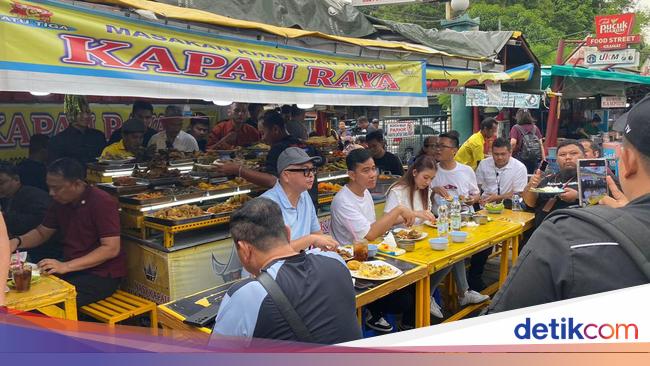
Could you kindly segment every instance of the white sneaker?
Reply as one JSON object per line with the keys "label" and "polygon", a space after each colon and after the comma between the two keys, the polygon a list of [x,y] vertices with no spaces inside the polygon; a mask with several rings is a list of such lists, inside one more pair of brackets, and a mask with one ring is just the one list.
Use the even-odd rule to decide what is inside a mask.
{"label": "white sneaker", "polygon": [[442,319],[443,317],[442,310],[441,312],[441,308],[436,302],[434,297],[431,297],[430,302],[430,314],[437,318],[438,318]]}
{"label": "white sneaker", "polygon": [[459,298],[460,306],[465,306],[469,304],[477,304],[485,301],[489,299],[490,298],[488,295],[484,295],[472,290],[467,290],[463,296]]}

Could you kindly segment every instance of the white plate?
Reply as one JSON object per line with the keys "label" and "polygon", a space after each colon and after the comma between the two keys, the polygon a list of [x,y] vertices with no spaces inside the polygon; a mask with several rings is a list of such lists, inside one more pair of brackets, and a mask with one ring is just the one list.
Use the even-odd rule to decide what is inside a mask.
{"label": "white plate", "polygon": [[[349,247],[345,246],[340,246],[336,249],[339,250],[344,251],[349,254],[349,256],[350,258],[346,260],[350,260],[353,259],[353,249]],[[344,259],[345,261],[345,258]]]}
{"label": "white plate", "polygon": [[437,225],[436,224],[431,222],[428,220],[426,221],[424,221],[423,224],[425,225],[433,228],[437,228]]}
{"label": "white plate", "polygon": [[[422,232],[420,237],[415,239],[404,239],[407,240],[412,240],[419,241],[424,239],[429,235],[425,232]],[[394,233],[404,231],[411,231],[408,229],[402,228],[398,228],[393,230]],[[394,238],[399,241],[400,239],[396,237]]]}
{"label": "white plate", "polygon": [[380,260],[376,260],[372,261],[363,262],[367,264],[380,265],[388,266],[393,270],[393,274],[377,278],[372,278],[363,276],[359,274],[359,271],[354,271],[350,270],[351,275],[356,278],[370,280],[387,280],[395,278],[401,275],[403,272],[399,269],[392,265]]}

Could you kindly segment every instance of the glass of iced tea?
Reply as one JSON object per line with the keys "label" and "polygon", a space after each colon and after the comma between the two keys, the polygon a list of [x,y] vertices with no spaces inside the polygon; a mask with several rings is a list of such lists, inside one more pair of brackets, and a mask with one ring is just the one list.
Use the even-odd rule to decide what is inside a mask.
{"label": "glass of iced tea", "polygon": [[12,277],[14,282],[15,290],[18,292],[26,292],[30,290],[31,281],[32,273],[32,269],[30,265],[23,264],[21,265],[13,265],[11,268]]}
{"label": "glass of iced tea", "polygon": [[367,260],[368,258],[368,241],[364,239],[362,239],[353,243],[353,252],[354,260],[356,260],[362,262]]}

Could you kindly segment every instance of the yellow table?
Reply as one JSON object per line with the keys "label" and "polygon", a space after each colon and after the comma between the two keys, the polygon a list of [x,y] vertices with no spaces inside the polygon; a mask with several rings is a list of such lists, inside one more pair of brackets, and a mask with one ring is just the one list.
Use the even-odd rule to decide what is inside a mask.
{"label": "yellow table", "polygon": [[[406,253],[398,257],[408,261],[422,264],[426,266],[430,275],[431,274],[450,266],[485,249],[505,241],[507,246],[517,247],[518,236],[522,233],[523,226],[505,215],[501,217],[493,217],[492,221],[477,227],[463,228],[462,231],[468,232],[467,242],[458,244],[450,242],[448,250],[442,251],[435,251],[430,248],[428,240],[438,235],[437,229],[423,225],[415,227],[417,230],[426,232],[428,236],[423,240],[416,242],[414,251]],[[505,280],[508,270],[508,250],[501,251],[499,282],[489,287],[482,292],[485,294],[494,294]],[[450,321],[459,319],[469,314],[485,304],[479,304],[467,307],[447,320]],[[427,276],[426,280],[423,308],[428,309],[430,304],[430,282]],[[427,314],[424,324],[429,326],[430,320]]]}
{"label": "yellow table", "polygon": [[[384,256],[379,256],[374,259],[383,260],[401,269],[404,273],[400,276],[391,280],[380,282],[372,288],[361,290],[355,288],[356,296],[356,305],[359,317],[362,307],[383,297],[412,284],[416,285],[415,312],[415,327],[422,327],[429,318],[429,307],[424,307],[425,299],[429,292],[429,273],[426,266],[399,258]],[[196,340],[201,339],[211,333],[211,329],[206,327],[195,327],[187,324],[183,321],[210,304],[219,302],[223,296],[234,282],[230,282],[159,306],[159,322],[163,329],[163,334],[181,339],[186,339],[190,337]],[[171,330],[179,330],[183,332],[168,332]]]}
{"label": "yellow table", "polygon": [[[51,275],[49,276],[42,276],[38,282],[32,283],[29,291],[21,293],[12,290],[7,294],[6,301],[7,308],[25,311],[29,311],[36,310],[51,317],[61,318],[71,320],[77,320],[76,291],[74,286],[55,276]],[[63,309],[58,306],[56,306],[63,302]]]}
{"label": "yellow table", "polygon": [[535,214],[530,212],[520,211],[514,211],[505,209],[502,214],[489,214],[486,210],[480,212],[483,214],[487,214],[491,219],[496,220],[505,220],[521,224],[522,226],[522,232],[517,239],[513,241],[511,247],[512,263],[515,263],[518,257],[519,251],[519,240],[523,234],[523,232],[533,229],[534,223]]}

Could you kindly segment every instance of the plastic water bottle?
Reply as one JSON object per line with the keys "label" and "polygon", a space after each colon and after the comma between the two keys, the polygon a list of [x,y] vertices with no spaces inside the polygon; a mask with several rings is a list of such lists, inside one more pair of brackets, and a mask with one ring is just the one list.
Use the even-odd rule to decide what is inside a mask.
{"label": "plastic water bottle", "polygon": [[438,206],[438,217],[436,222],[438,234],[440,236],[446,236],[449,230],[449,213],[446,201],[444,199],[440,199]]}
{"label": "plastic water bottle", "polygon": [[521,198],[519,194],[518,193],[514,193],[512,197],[512,211],[522,211],[521,202]]}
{"label": "plastic water bottle", "polygon": [[451,230],[456,231],[460,230],[461,226],[461,204],[459,200],[458,196],[454,196],[453,200],[450,207],[450,214]]}

